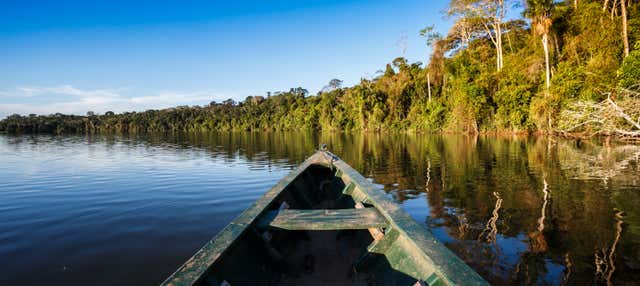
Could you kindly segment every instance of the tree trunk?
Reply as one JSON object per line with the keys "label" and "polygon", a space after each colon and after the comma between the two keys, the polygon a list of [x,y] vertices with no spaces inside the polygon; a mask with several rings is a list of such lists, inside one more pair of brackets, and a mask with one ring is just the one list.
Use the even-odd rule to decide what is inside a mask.
{"label": "tree trunk", "polygon": [[496,65],[497,71],[500,71],[501,69],[500,64],[500,60],[499,45],[496,44]]}
{"label": "tree trunk", "polygon": [[622,0],[621,3],[622,24],[622,34],[624,45],[624,57],[626,58],[629,54],[629,46],[628,33],[627,28],[628,30],[627,17],[626,0]]}
{"label": "tree trunk", "polygon": [[548,33],[546,33],[542,35],[542,41],[545,57],[545,61],[546,81],[546,96],[550,95],[549,94],[550,84],[550,63],[549,56],[548,37]]}
{"label": "tree trunk", "polygon": [[431,102],[431,88],[430,77],[430,73],[428,73],[427,83],[428,85],[428,102]]}
{"label": "tree trunk", "polygon": [[497,22],[499,23],[496,23],[496,39],[497,45],[498,67],[498,71],[500,71],[503,67],[503,57],[502,40],[502,36],[501,23]]}
{"label": "tree trunk", "polygon": [[[549,58],[548,37],[548,33],[544,33],[542,36],[542,41],[545,57],[545,62],[546,80],[546,84],[545,97],[549,98],[550,80],[550,67]],[[548,127],[550,131],[551,129],[551,115],[550,111],[546,111],[548,112]]]}

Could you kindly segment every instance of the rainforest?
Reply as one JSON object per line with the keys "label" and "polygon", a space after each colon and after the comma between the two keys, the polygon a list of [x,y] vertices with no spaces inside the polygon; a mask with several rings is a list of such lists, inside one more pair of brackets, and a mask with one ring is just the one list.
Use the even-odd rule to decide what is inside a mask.
{"label": "rainforest", "polygon": [[626,138],[637,138],[640,134],[640,100],[637,95],[640,78],[640,4],[633,0],[573,0],[569,1],[531,0],[524,1],[452,0],[442,15],[454,23],[447,34],[440,34],[425,20],[425,29],[418,32],[433,53],[425,55],[425,62],[409,62],[403,57],[396,58],[369,78],[362,78],[358,84],[346,87],[340,79],[331,79],[318,94],[311,94],[303,87],[248,96],[242,102],[230,99],[205,106],[178,106],[173,108],[135,112],[97,114],[89,110],[86,115],[67,115],[58,113],[47,115],[11,115],[0,122],[0,133],[50,133],[54,134],[233,131],[285,131],[300,130],[390,132],[464,132],[549,133],[565,135],[610,135]]}

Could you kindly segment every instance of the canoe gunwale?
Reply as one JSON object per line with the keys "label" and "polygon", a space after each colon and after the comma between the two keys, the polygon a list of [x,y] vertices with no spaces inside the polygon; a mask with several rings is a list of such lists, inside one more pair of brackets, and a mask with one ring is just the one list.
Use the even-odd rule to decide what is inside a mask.
{"label": "canoe gunwale", "polygon": [[[419,224],[397,204],[390,201],[385,192],[377,188],[353,168],[341,160],[335,160],[330,164],[341,171],[340,177],[346,185],[353,183],[357,188],[351,192],[360,192],[353,200],[364,202],[373,206],[389,221],[389,229],[399,232],[399,238],[408,250],[408,251],[421,259],[414,259],[414,263],[428,263],[422,267],[433,268],[433,273],[416,273],[424,281],[434,282],[434,272],[446,285],[490,285],[482,277],[434,237],[432,233],[423,225]],[[322,151],[330,154],[334,158],[338,157],[327,151]]]}
{"label": "canoe gunwale", "polygon": [[295,179],[311,165],[325,162],[320,154],[316,153],[301,164],[294,170],[282,179],[261,197],[245,210],[226,226],[208,242],[161,284],[166,286],[193,285],[199,282],[205,275],[208,271],[211,265],[217,261],[224,253],[228,249],[236,242],[239,237],[247,231],[248,227],[256,220],[287,186],[291,184]]}
{"label": "canoe gunwale", "polygon": [[486,281],[434,237],[424,226],[419,224],[414,220],[398,205],[392,202],[383,191],[374,187],[372,183],[330,151],[318,151],[283,178],[274,186],[218,233],[168,278],[161,285],[173,286],[182,285],[193,285],[199,282],[207,274],[211,267],[238,239],[244,233],[266,212],[268,207],[282,192],[286,187],[293,183],[296,178],[312,165],[320,165],[328,167],[335,171],[335,175],[341,179],[347,187],[352,185],[349,196],[353,198],[356,203],[361,202],[375,207],[388,223],[387,231],[391,230],[398,233],[396,240],[405,253],[413,254],[402,258],[399,263],[416,264],[418,269],[423,269],[409,274],[423,281],[433,282],[437,284],[454,285],[489,285]]}

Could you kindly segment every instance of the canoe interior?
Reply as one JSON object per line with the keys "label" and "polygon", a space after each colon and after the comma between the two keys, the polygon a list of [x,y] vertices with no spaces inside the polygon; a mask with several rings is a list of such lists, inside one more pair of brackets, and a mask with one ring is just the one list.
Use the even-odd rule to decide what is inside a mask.
{"label": "canoe interior", "polygon": [[319,285],[489,285],[486,281],[436,239],[424,226],[417,223],[385,194],[347,164],[329,152],[318,151],[285,177],[228,225],[196,253],[162,284],[168,286],[193,285],[304,285],[308,286]]}
{"label": "canoe interior", "polygon": [[[222,255],[211,267],[197,285],[223,285],[224,281],[231,285],[414,285],[419,279],[394,269],[384,254],[371,253],[366,248],[375,241],[367,229],[313,230],[289,230],[271,227],[265,228],[252,224]],[[263,217],[269,210],[277,212],[284,204],[290,209],[298,210],[327,209],[354,209],[356,203],[351,196],[342,194],[346,186],[340,177],[335,176],[336,170],[324,165],[312,164],[305,170],[274,199],[263,213]],[[263,236],[271,237],[267,243]],[[388,247],[391,252],[393,247]]]}

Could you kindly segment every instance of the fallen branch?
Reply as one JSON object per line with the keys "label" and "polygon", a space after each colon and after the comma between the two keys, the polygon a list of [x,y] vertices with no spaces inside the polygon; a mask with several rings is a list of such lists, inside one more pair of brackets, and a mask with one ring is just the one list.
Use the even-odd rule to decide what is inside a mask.
{"label": "fallen branch", "polygon": [[607,96],[607,100],[610,105],[617,111],[618,111],[619,115],[623,118],[628,122],[634,126],[639,130],[640,130],[640,124],[639,124],[632,119],[629,115],[625,113],[623,109],[618,106],[611,98],[610,96]]}
{"label": "fallen branch", "polygon": [[574,102],[561,112],[555,133],[561,134],[565,136],[575,137],[575,133],[577,132],[588,137],[597,136],[616,136],[622,139],[629,140],[634,140],[634,138],[640,138],[640,122],[634,120],[634,117],[640,117],[640,102],[639,93],[633,90],[624,89],[617,92],[618,100],[614,101],[610,92],[603,93],[607,98],[599,102],[587,101],[580,101]]}

